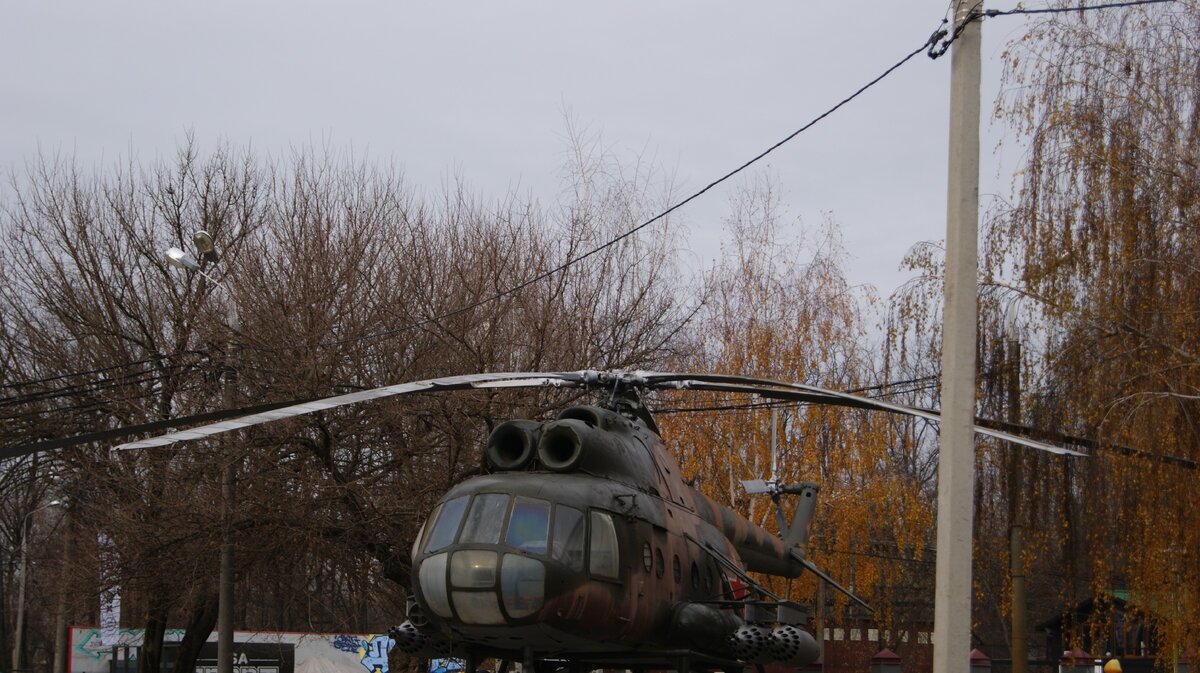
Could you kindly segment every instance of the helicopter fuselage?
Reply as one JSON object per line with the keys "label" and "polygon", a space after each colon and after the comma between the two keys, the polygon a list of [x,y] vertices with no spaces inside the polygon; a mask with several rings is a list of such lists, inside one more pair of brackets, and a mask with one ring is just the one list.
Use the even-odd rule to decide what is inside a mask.
{"label": "helicopter fuselage", "polygon": [[430,650],[516,659],[532,652],[551,657],[568,652],[571,659],[631,665],[673,662],[677,652],[721,662],[733,659],[728,639],[743,624],[728,565],[784,576],[797,576],[802,570],[777,537],[686,485],[658,436],[639,421],[596,407],[573,407],[552,423],[513,422],[500,426],[489,441],[489,462],[506,469],[458,483],[443,497],[414,543],[414,605],[409,618]]}

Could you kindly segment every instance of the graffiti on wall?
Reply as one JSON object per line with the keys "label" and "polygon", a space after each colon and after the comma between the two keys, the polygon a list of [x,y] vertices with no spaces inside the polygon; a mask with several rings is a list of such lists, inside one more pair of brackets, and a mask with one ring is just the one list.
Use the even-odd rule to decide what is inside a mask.
{"label": "graffiti on wall", "polygon": [[[85,630],[76,630],[75,636],[74,651],[95,660],[111,658],[113,645],[120,646],[141,646],[143,637],[143,629],[120,629],[117,633],[116,643],[106,645],[103,641],[101,629],[87,629]],[[181,629],[170,629],[165,632],[165,639],[169,641],[183,638],[185,631]]]}
{"label": "graffiti on wall", "polygon": [[360,664],[371,673],[388,673],[388,654],[396,642],[389,635],[373,635],[361,641],[360,656]]}
{"label": "graffiti on wall", "polygon": [[357,654],[359,650],[360,637],[355,635],[344,635],[336,635],[331,638],[331,645],[336,649],[343,652]]}
{"label": "graffiti on wall", "polygon": [[361,636],[344,634],[335,636],[330,640],[333,647],[344,652],[356,654],[360,663],[368,673],[389,673],[388,656],[395,642],[392,638],[385,634]]}
{"label": "graffiti on wall", "polygon": [[461,659],[446,658],[444,659],[431,659],[429,666],[430,673],[461,673],[464,667],[464,663]]}

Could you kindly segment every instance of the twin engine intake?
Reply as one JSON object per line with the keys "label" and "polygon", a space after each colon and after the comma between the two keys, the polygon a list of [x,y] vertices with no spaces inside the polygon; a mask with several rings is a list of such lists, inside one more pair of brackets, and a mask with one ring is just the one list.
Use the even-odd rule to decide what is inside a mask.
{"label": "twin engine intake", "polygon": [[633,422],[613,411],[593,406],[575,406],[562,411],[556,420],[548,422],[525,420],[508,421],[497,426],[487,441],[485,455],[489,466],[496,471],[541,470],[556,472],[583,471],[599,476],[640,475],[651,474],[653,469],[646,441],[637,437]]}
{"label": "twin engine intake", "polygon": [[585,442],[591,428],[584,421],[569,419],[545,423],[525,420],[507,421],[496,428],[489,437],[486,448],[486,458],[493,469],[501,471],[513,471],[527,469],[537,466],[556,472],[569,471],[575,467],[582,455]]}

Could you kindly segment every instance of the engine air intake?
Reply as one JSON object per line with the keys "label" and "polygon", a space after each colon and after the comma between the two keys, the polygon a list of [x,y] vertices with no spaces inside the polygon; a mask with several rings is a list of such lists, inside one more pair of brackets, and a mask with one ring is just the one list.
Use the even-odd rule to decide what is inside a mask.
{"label": "engine air intake", "polygon": [[503,471],[519,470],[528,466],[535,455],[542,424],[534,421],[521,420],[503,422],[492,432],[486,444],[485,455],[488,463],[493,469]]}
{"label": "engine air intake", "polygon": [[573,469],[579,461],[583,453],[583,440],[587,427],[584,421],[571,419],[556,421],[547,425],[543,431],[537,448],[538,458],[543,467],[552,471],[561,472]]}

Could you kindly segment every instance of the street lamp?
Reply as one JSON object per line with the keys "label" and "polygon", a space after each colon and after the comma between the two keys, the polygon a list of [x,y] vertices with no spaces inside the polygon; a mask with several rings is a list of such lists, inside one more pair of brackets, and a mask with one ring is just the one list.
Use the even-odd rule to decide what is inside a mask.
{"label": "street lamp", "polygon": [[25,601],[27,580],[28,530],[28,524],[30,516],[39,511],[52,507],[65,505],[65,501],[56,499],[49,502],[26,513],[22,520],[21,527],[21,549],[19,565],[20,578],[18,594],[17,615],[15,631],[15,640],[12,658],[13,673],[23,670],[25,665],[24,656]]}
{"label": "street lamp", "polygon": [[[233,673],[233,612],[234,590],[232,527],[231,523],[236,484],[234,460],[226,460],[222,469],[223,524],[219,563],[218,610],[217,673]],[[190,272],[198,273],[226,292],[228,300],[228,328],[235,333],[240,328],[236,304],[225,285],[203,271],[204,265],[220,260],[212,238],[208,232],[201,230],[193,233],[193,242],[199,255],[199,259],[177,247],[169,247],[165,254],[167,263]],[[224,386],[224,401],[227,408],[232,409],[236,404],[236,384],[233,363],[235,346],[232,337],[226,341],[226,374]]]}
{"label": "street lamp", "polygon": [[172,265],[190,271],[197,272],[201,272],[201,266],[194,256],[177,247],[169,247],[165,253],[167,262]]}

